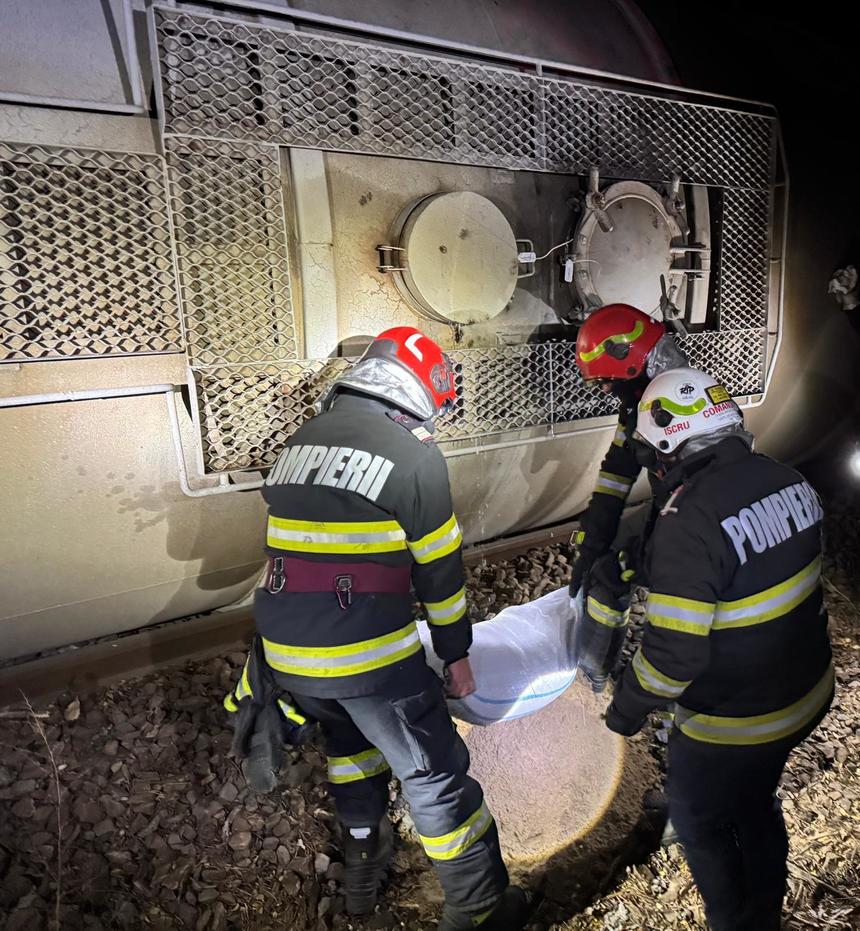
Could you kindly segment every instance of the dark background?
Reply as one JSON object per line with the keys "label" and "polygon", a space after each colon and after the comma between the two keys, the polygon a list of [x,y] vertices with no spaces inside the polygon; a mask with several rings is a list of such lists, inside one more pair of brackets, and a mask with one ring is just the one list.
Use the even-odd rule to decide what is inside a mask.
{"label": "dark background", "polygon": [[[814,219],[832,225],[822,233],[834,245],[834,267],[849,260],[860,260],[860,78],[860,14],[855,3],[815,2],[758,3],[754,0],[693,4],[670,0],[639,0],[638,4],[662,38],[676,66],[681,82],[688,87],[773,103],[779,112],[790,171],[793,222],[798,220],[797,197],[814,209]],[[816,188],[828,195],[824,198],[812,193]]]}

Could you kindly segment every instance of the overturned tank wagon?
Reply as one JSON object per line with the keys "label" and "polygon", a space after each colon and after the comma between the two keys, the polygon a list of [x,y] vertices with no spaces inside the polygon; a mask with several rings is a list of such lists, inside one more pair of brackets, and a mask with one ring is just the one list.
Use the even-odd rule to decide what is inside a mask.
{"label": "overturned tank wagon", "polygon": [[[611,399],[582,383],[573,361],[577,327],[596,306],[620,299],[659,315],[662,279],[681,343],[694,365],[716,374],[746,409],[763,447],[787,456],[812,442],[796,423],[768,429],[776,414],[771,386],[794,351],[783,330],[784,313],[795,345],[813,325],[808,304],[783,302],[787,180],[777,115],[769,106],[680,88],[661,41],[632,1],[356,3],[328,0],[143,3],[139,0],[4,0],[0,44],[0,475],[4,509],[0,586],[0,658],[5,661],[226,606],[248,595],[263,565],[264,504],[258,491],[284,440],[312,411],[313,401],[381,329],[402,323],[422,328],[452,356],[461,385],[457,408],[440,421],[438,434],[467,544],[566,522],[584,509],[615,423]],[[528,862],[559,850],[608,806],[621,765],[620,742],[567,696],[533,727],[517,722],[471,740],[477,770],[498,809],[508,851]],[[543,779],[546,811],[558,811],[578,785],[591,787],[559,836],[532,836],[522,819],[505,834],[505,807],[524,812],[503,758]],[[558,781],[537,772],[552,728],[566,735],[557,752],[573,756],[574,743],[594,745],[597,756]]]}

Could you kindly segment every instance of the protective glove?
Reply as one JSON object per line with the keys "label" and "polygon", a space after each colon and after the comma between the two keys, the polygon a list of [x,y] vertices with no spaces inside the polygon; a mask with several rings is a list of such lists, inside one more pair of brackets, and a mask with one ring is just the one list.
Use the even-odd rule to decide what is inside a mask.
{"label": "protective glove", "polygon": [[626,636],[632,572],[623,553],[610,552],[596,560],[590,571],[584,596],[584,609],[578,617],[574,630],[574,654],[580,671],[590,682],[595,693],[604,691],[609,676],[616,663]]}
{"label": "protective glove", "polygon": [[612,731],[623,736],[632,736],[639,732],[645,724],[647,720],[647,716],[639,720],[631,720],[622,716],[617,709],[613,701],[608,708],[604,717],[607,728]]}

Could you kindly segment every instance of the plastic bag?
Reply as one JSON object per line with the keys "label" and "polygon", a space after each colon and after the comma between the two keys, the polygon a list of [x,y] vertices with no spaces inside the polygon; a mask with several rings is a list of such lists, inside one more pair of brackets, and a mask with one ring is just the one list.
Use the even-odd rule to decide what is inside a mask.
{"label": "plastic bag", "polygon": [[[496,617],[473,626],[473,643],[469,654],[477,688],[475,693],[463,699],[448,699],[449,709],[454,717],[475,725],[486,725],[535,713],[564,693],[576,677],[576,663],[573,652],[574,626],[582,610],[581,600],[571,601],[568,588],[564,587],[526,604],[504,608]],[[443,663],[433,654],[429,628],[420,623],[419,629],[430,666],[441,674]]]}

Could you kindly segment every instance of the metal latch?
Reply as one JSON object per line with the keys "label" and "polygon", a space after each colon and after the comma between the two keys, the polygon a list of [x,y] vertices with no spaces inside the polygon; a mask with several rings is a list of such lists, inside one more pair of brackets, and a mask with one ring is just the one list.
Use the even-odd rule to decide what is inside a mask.
{"label": "metal latch", "polygon": [[378,259],[377,270],[384,273],[406,270],[405,261],[405,249],[401,247],[385,244],[378,244],[376,248],[378,255]]}
{"label": "metal latch", "polygon": [[339,575],[335,577],[335,593],[337,597],[339,605],[342,610],[346,610],[352,603],[352,584],[353,576],[348,575]]}

